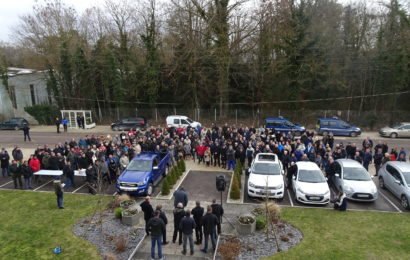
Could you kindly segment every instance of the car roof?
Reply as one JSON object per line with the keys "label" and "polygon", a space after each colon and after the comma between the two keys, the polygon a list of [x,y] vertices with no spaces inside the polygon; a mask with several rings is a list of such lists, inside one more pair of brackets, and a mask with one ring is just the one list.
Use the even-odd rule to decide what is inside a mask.
{"label": "car roof", "polygon": [[169,115],[171,116],[167,116],[167,118],[179,117],[183,118],[187,118],[187,116],[179,115]]}
{"label": "car roof", "polygon": [[395,167],[401,171],[404,172],[410,172],[410,163],[397,161],[390,161],[387,163]]}
{"label": "car roof", "polygon": [[275,121],[273,120],[280,121],[285,121],[283,120],[290,121],[282,116],[277,116],[279,117],[273,117],[265,118],[266,121]]}
{"label": "car roof", "polygon": [[301,169],[308,170],[320,170],[316,163],[312,162],[303,161],[300,161],[296,162],[296,164],[299,170]]}
{"label": "car roof", "polygon": [[339,163],[343,166],[341,167],[363,167],[360,163],[355,160],[351,159],[339,159],[337,160],[335,161],[337,162],[341,162]]}
{"label": "car roof", "polygon": [[155,153],[142,153],[138,155],[133,158],[132,160],[153,160],[156,156],[157,158],[157,154]]}
{"label": "car roof", "polygon": [[330,118],[319,118],[320,121],[344,121],[342,120],[337,117],[332,117]]}
{"label": "car roof", "polygon": [[[269,163],[276,162],[277,164],[278,160],[278,156],[276,154],[272,153],[258,153],[255,158],[255,162],[267,162]],[[259,158],[264,156],[267,157],[273,157],[273,160]]]}

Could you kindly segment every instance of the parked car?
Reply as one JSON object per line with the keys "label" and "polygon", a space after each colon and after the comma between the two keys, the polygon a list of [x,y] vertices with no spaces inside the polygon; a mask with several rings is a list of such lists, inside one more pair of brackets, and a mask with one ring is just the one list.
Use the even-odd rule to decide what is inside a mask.
{"label": "parked car", "polygon": [[298,201],[302,203],[309,204],[328,204],[330,201],[330,190],[327,182],[325,177],[316,163],[310,162],[300,161],[296,163],[297,171],[296,176],[293,177],[292,181],[292,185],[297,202]]}
{"label": "parked car", "polygon": [[378,196],[377,188],[372,179],[370,175],[366,170],[360,163],[355,160],[349,159],[338,159],[335,163],[335,169],[336,173],[334,177],[333,182],[338,190],[343,191],[346,195],[347,199],[351,200],[360,201],[373,201],[377,200]]}
{"label": "parked car", "polygon": [[342,120],[336,117],[331,117],[333,118],[319,118],[317,122],[316,129],[315,129],[318,134],[322,135],[326,135],[330,133],[334,135],[345,136],[358,137],[361,133],[361,129],[355,126],[353,126]]}
{"label": "parked car", "polygon": [[259,153],[255,158],[252,163],[248,170],[249,176],[247,186],[248,184],[248,197],[256,197],[265,198],[265,197],[281,199],[284,197],[284,184],[283,173],[284,173],[281,161],[277,158],[279,157],[275,154],[269,153]]}
{"label": "parked car", "polygon": [[306,130],[307,129],[303,126],[299,124],[295,124],[290,121],[287,119],[281,116],[277,117],[271,118],[265,118],[265,128],[269,129],[275,132],[276,133],[286,133],[290,132],[294,133],[298,136],[302,135]]}
{"label": "parked car", "polygon": [[410,210],[410,163],[395,161],[390,161],[385,164],[379,171],[379,184],[381,188],[390,190],[393,194],[395,196],[400,199],[402,205],[405,209]]}
{"label": "parked car", "polygon": [[133,158],[125,169],[118,178],[117,183],[117,192],[120,193],[124,192],[129,194],[142,195],[147,195],[151,196],[154,190],[154,187],[158,184],[160,180],[168,174],[168,169],[170,158],[170,153],[141,153]]}
{"label": "parked car", "polygon": [[180,127],[185,128],[189,126],[195,128],[199,126],[201,127],[201,125],[200,123],[193,120],[186,116],[176,115],[171,115],[173,116],[168,116],[166,119],[166,125],[169,129],[169,127],[173,127],[180,128]]}
{"label": "parked car", "polygon": [[0,129],[5,130],[21,130],[25,124],[29,125],[29,123],[26,119],[22,118],[10,118],[9,120],[4,122],[0,123]]}
{"label": "parked car", "polygon": [[124,130],[127,131],[133,129],[146,129],[148,123],[146,118],[142,117],[135,117],[133,118],[125,118],[119,121],[115,122],[111,124],[111,129],[115,131],[120,131]]}
{"label": "parked car", "polygon": [[406,122],[404,122],[390,126],[387,126],[382,128],[379,130],[379,134],[382,136],[394,138],[401,137],[410,137],[410,123]]}

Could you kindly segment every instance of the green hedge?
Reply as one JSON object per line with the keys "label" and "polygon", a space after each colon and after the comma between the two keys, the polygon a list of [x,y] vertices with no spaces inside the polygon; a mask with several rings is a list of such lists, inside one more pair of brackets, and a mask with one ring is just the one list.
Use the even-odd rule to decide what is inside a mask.
{"label": "green hedge", "polygon": [[60,114],[58,108],[52,105],[46,104],[42,104],[38,105],[35,105],[30,107],[26,107],[23,109],[37,120],[39,124],[46,125],[52,125],[54,122],[56,117],[60,117]]}

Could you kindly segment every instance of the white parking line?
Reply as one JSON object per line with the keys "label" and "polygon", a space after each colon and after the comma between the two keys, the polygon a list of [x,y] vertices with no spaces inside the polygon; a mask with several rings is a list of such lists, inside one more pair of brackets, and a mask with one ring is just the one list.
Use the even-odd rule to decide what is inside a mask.
{"label": "white parking line", "polygon": [[73,193],[77,192],[79,190],[85,186],[87,184],[84,184],[72,192]]}
{"label": "white parking line", "polygon": [[53,181],[54,180],[49,180],[51,181],[47,182],[33,190],[34,191],[38,191],[36,190],[40,189]]}
{"label": "white parking line", "polygon": [[289,191],[289,189],[287,189],[287,191],[291,205],[291,207],[294,207],[293,201]]}
{"label": "white parking line", "polygon": [[390,199],[379,190],[379,194],[383,196],[383,198],[385,198],[398,212],[402,213],[402,212]]}
{"label": "white parking line", "polygon": [[10,181],[0,186],[0,188],[5,186],[13,182],[14,181]]}
{"label": "white parking line", "polygon": [[116,192],[111,196],[116,196],[117,194],[117,190]]}

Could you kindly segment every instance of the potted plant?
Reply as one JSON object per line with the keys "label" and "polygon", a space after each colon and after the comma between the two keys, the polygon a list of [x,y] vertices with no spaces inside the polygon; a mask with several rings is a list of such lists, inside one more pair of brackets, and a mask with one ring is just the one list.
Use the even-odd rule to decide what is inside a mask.
{"label": "potted plant", "polygon": [[126,225],[133,226],[138,224],[139,222],[138,213],[138,209],[134,208],[134,209],[127,208],[129,209],[124,209],[122,212],[122,223]]}
{"label": "potted plant", "polygon": [[237,232],[241,235],[246,235],[254,233],[256,228],[256,221],[254,216],[250,215],[243,215],[237,218]]}
{"label": "potted plant", "polygon": [[136,204],[135,200],[129,199],[130,200],[125,200],[120,202],[120,206],[123,210],[131,208],[133,208],[137,205]]}

